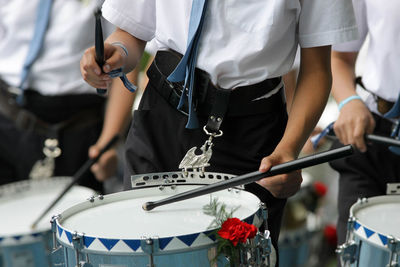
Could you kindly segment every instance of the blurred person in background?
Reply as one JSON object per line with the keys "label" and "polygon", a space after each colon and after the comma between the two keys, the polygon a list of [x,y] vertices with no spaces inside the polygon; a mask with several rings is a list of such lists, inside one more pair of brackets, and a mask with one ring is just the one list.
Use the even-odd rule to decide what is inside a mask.
{"label": "blurred person in background", "polygon": [[[339,140],[334,143],[334,148],[343,144],[351,144],[358,148],[354,156],[331,162],[331,166],[340,173],[338,200],[339,217],[337,226],[338,240],[339,245],[345,242],[347,221],[349,217],[349,209],[359,198],[370,197],[386,194],[386,183],[400,183],[400,157],[398,149],[373,143],[368,144],[364,138],[366,134],[375,134],[384,136],[398,138],[399,109],[400,77],[399,73],[400,43],[399,35],[400,31],[400,2],[396,0],[390,0],[383,3],[370,0],[353,0],[360,36],[359,40],[333,46],[332,59],[333,86],[332,93],[338,105],[340,113],[334,125],[334,131]],[[363,59],[364,63],[362,78],[356,79],[355,70],[356,61],[359,57],[359,51],[368,36],[369,44]]]}
{"label": "blurred person in background", "polygon": [[[34,179],[57,176],[71,176],[91,157],[97,156],[101,148],[116,134],[124,134],[124,129],[130,119],[134,95],[125,89],[119,79],[114,80],[108,96],[97,95],[95,89],[84,82],[79,71],[79,61],[82,53],[95,42],[95,21],[94,12],[101,7],[103,1],[93,0],[41,0],[25,1],[21,0],[5,1],[1,0],[0,20],[0,184],[4,184],[30,178]],[[114,147],[106,152],[83,178],[80,184],[94,189],[100,192],[104,190],[102,181],[117,174],[117,153]],[[41,33],[36,29],[40,23],[45,23],[44,34],[35,60],[28,59],[32,54],[32,45]],[[113,30],[113,26],[104,22],[103,27],[105,37]],[[28,73],[24,78],[23,69]],[[128,77],[134,78],[134,74],[129,74]],[[48,18],[43,22],[46,13]]]}

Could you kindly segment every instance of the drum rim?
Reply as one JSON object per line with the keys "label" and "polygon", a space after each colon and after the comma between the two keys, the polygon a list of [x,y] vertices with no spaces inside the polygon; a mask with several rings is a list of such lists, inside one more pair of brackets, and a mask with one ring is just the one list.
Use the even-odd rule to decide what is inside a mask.
{"label": "drum rim", "polygon": [[[82,235],[84,246],[83,251],[90,251],[98,253],[103,252],[119,254],[134,253],[143,253],[140,244],[141,239],[117,238],[108,238],[100,236],[95,236],[87,235],[68,229],[62,225],[62,221],[68,218],[74,214],[73,210],[78,209],[77,213],[98,206],[102,205],[102,203],[95,205],[96,201],[89,203],[91,202],[85,201],[77,204],[67,209],[56,218],[55,217],[56,229],[56,238],[58,242],[70,248],[73,248],[72,239],[72,235],[75,234]],[[208,235],[216,229],[211,229],[206,231],[201,231],[183,235],[163,237],[159,238],[159,240],[162,244],[160,247],[160,252],[165,252],[176,251],[194,248],[199,249],[216,243],[215,238]],[[188,238],[196,240],[201,235],[203,235],[199,238],[206,238],[205,243],[197,245],[193,243],[189,245],[186,242],[184,247],[171,248],[167,246],[169,245],[173,239],[185,240],[183,239]],[[119,196],[123,196],[116,201],[127,199],[129,195],[133,194],[139,190],[144,190],[153,191],[155,188],[143,188],[109,194],[102,197],[102,200],[109,197],[109,203],[113,202],[112,200],[117,198]],[[260,226],[263,220],[261,207],[258,207],[256,211],[246,218],[241,220]],[[127,249],[120,249],[113,247],[120,241],[126,244]],[[256,195],[247,191],[238,189],[233,189],[250,195],[260,201]],[[97,241],[96,248],[91,247],[95,240]],[[179,186],[196,186],[194,185],[176,185]],[[132,247],[128,245],[129,242],[135,245]],[[232,191],[227,189],[221,191]],[[109,241],[111,243],[103,243]],[[99,246],[101,241],[102,246]]]}
{"label": "drum rim", "polygon": [[[391,203],[396,202],[400,202],[400,197],[395,195],[382,195],[380,196],[376,196],[362,199],[358,201],[351,206],[349,214],[351,219],[354,219],[352,231],[359,237],[365,240],[375,244],[379,246],[379,247],[383,247],[387,248],[388,240],[389,238],[393,238],[399,242],[400,242],[400,237],[395,237],[377,230],[374,228],[367,225],[359,220],[355,215],[355,213],[363,208],[374,205],[379,204]],[[391,202],[389,200],[397,200]]]}

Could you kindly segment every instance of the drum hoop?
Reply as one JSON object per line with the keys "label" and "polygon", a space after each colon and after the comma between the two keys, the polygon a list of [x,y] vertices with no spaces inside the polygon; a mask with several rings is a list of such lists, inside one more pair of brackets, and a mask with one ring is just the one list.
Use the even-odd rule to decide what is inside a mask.
{"label": "drum hoop", "polygon": [[0,186],[0,199],[3,197],[13,196],[14,198],[15,194],[17,194],[26,192],[27,189],[35,189],[48,190],[48,186],[50,185],[59,184],[63,184],[67,185],[71,180],[72,182],[72,177],[66,176],[60,176],[58,177],[52,177],[34,180],[23,180],[7,184]]}
{"label": "drum hoop", "polygon": [[[67,209],[55,220],[56,224],[56,237],[59,242],[68,247],[73,248],[72,240],[74,233],[83,237],[83,242],[84,246],[83,251],[92,251],[98,253],[100,252],[121,254],[144,253],[140,245],[141,239],[106,238],[106,237],[86,235],[66,228],[62,224],[63,220],[75,214],[85,210],[106,204],[130,199],[133,192],[137,194],[138,190],[154,190],[154,188],[144,188],[115,193],[95,198],[93,202],[88,201],[77,204]],[[212,229],[205,231],[192,233],[184,235],[163,237],[159,238],[160,248],[160,252],[177,251],[191,249],[198,249],[202,247],[206,247],[216,243],[215,238],[209,235],[216,229]],[[262,211],[259,206],[255,213],[242,220],[260,227],[262,220]],[[254,194],[240,189],[234,189],[257,198]],[[116,243],[123,244],[117,247]],[[177,238],[180,242],[174,242]],[[186,185],[177,185],[180,186],[188,186]]]}
{"label": "drum hoop", "polygon": [[380,247],[387,249],[388,241],[390,238],[394,238],[398,242],[400,242],[400,238],[391,236],[375,229],[372,227],[368,226],[364,223],[360,221],[355,215],[356,212],[366,207],[372,206],[377,204],[381,204],[390,203],[400,202],[399,196],[391,195],[383,195],[381,196],[377,196],[364,199],[353,204],[350,209],[350,217],[355,219],[353,226],[353,232],[359,237]]}

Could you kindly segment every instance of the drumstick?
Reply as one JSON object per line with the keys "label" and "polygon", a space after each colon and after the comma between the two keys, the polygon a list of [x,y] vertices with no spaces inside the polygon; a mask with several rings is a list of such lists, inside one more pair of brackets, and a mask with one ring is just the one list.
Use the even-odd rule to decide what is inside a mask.
{"label": "drumstick", "polygon": [[[100,66],[101,70],[105,62],[104,57],[104,42],[102,28],[101,21],[101,17],[102,13],[100,9],[98,9],[95,13],[95,53],[96,51],[95,57],[97,64]],[[103,89],[97,88],[97,93],[102,95],[106,93],[107,89]]]}
{"label": "drumstick", "polygon": [[[383,136],[371,134],[366,134],[364,137],[366,141],[368,141],[388,146],[395,146],[400,147],[400,140],[394,138]],[[332,139],[337,140],[338,138],[335,133],[333,129],[333,122],[327,126],[322,132],[322,137],[325,136],[329,139]],[[315,139],[317,143],[321,137],[319,137],[321,134],[317,134],[311,138],[311,140]],[[327,131],[324,134],[323,132]]]}
{"label": "drumstick", "polygon": [[72,180],[57,197],[37,218],[31,226],[31,229],[35,229],[38,223],[60,200],[74,185],[82,179],[83,175],[88,171],[93,164],[97,162],[102,155],[114,145],[119,138],[119,135],[117,134],[101,149],[99,153],[95,158],[91,158],[86,161],[78,170],[74,175]]}
{"label": "drumstick", "polygon": [[142,207],[144,210],[149,211],[156,207],[180,201],[230,188],[235,186],[248,184],[256,181],[262,178],[268,177],[293,171],[323,163],[348,156],[353,154],[353,148],[350,144],[339,148],[326,151],[305,157],[273,166],[268,172],[261,172],[257,171],[238,176],[231,179],[219,182],[199,188],[181,193],[158,201],[144,203]]}
{"label": "drumstick", "polygon": [[395,139],[393,138],[376,135],[372,134],[369,134],[365,137],[367,141],[375,142],[376,143],[383,144],[389,146],[395,146],[400,147],[400,140]]}
{"label": "drumstick", "polygon": [[[382,136],[378,135],[371,134],[367,134],[366,136],[365,134],[365,139],[368,141],[379,144],[389,146],[393,146],[400,147],[400,140],[389,137]],[[325,136],[329,139],[337,140],[339,138],[335,135],[333,135],[329,134]]]}

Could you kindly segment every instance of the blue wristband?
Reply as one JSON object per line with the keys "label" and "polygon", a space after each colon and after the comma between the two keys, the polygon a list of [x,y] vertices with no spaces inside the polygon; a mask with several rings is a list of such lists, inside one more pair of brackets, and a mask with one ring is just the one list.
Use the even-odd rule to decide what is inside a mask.
{"label": "blue wristband", "polygon": [[120,42],[115,42],[111,43],[111,45],[117,46],[122,48],[126,55],[127,57],[128,55],[128,49]]}
{"label": "blue wristband", "polygon": [[353,95],[341,101],[338,106],[339,112],[343,107],[344,105],[353,100],[359,99],[360,101],[361,99],[361,97],[357,95]]}

